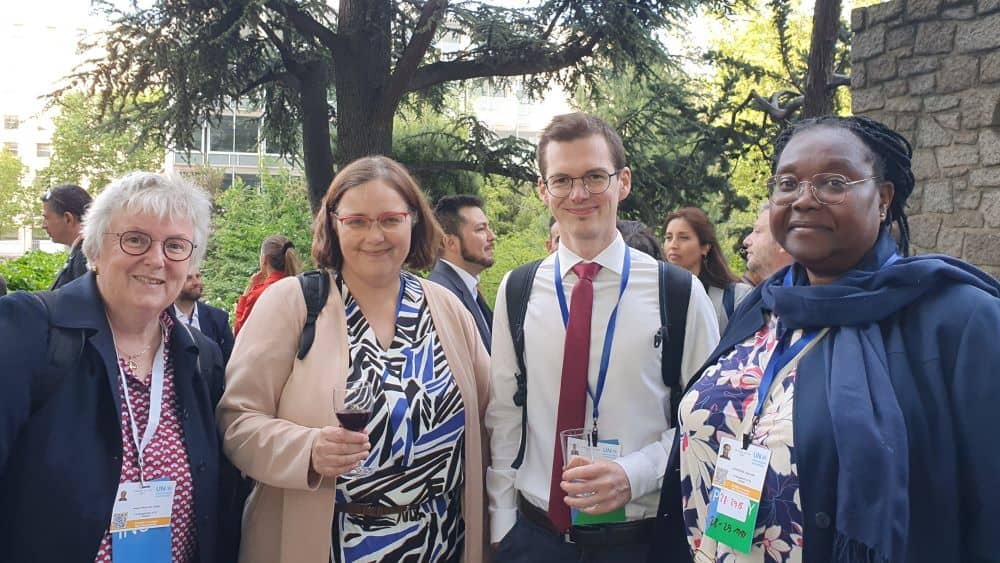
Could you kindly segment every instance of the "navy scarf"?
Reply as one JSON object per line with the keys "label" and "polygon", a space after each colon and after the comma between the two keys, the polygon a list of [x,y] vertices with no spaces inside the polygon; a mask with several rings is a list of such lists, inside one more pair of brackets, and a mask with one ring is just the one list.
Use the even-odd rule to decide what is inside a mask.
{"label": "navy scarf", "polygon": [[829,285],[809,286],[804,268],[792,264],[794,286],[782,287],[786,268],[765,282],[761,289],[762,300],[779,318],[783,326],[794,329],[832,327],[828,337],[833,339],[830,373],[825,374],[838,464],[836,535],[834,559],[841,562],[893,562],[905,559],[909,518],[909,463],[905,422],[890,379],[884,343],[879,323],[929,293],[957,283],[975,286],[998,298],[1000,286],[992,277],[959,260],[943,255],[929,255],[900,259],[887,264],[897,249],[894,241],[884,228],[871,251],[850,271]]}

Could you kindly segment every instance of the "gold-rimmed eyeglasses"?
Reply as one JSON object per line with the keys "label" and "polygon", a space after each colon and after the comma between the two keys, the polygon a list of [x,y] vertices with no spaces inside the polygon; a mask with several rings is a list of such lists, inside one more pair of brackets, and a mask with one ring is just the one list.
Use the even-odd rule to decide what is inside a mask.
{"label": "gold-rimmed eyeglasses", "polygon": [[771,203],[781,206],[789,206],[801,196],[803,186],[808,186],[813,196],[817,202],[823,205],[837,205],[844,202],[850,187],[872,180],[877,180],[879,176],[872,176],[853,181],[840,174],[830,173],[819,173],[807,179],[800,179],[792,174],[778,174],[768,180],[767,187]]}

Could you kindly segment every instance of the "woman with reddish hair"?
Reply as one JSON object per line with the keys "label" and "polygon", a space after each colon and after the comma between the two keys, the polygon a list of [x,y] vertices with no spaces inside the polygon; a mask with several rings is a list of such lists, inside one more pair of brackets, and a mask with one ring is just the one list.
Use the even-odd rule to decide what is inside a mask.
{"label": "woman with reddish hair", "polygon": [[235,315],[234,334],[238,334],[253,308],[257,300],[266,288],[275,282],[285,277],[297,275],[302,269],[302,263],[291,240],[283,235],[276,234],[268,237],[262,242],[260,257],[260,270],[252,276],[247,288],[239,298],[236,306]]}

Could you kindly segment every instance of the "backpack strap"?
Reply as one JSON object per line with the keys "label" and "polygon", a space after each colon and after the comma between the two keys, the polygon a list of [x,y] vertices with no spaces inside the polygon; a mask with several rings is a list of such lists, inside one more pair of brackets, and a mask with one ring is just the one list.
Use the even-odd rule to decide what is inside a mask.
{"label": "backpack strap", "polygon": [[42,305],[49,323],[49,338],[45,366],[33,374],[30,390],[30,412],[33,414],[39,410],[58,388],[68,374],[74,370],[82,355],[85,342],[85,330],[54,326],[51,323],[51,311],[53,310],[55,294],[49,290],[32,293]]}
{"label": "backpack strap", "polygon": [[683,356],[687,316],[691,290],[692,276],[687,270],[659,261],[658,266],[658,277],[661,326],[654,338],[654,347],[663,346],[661,362],[661,375],[665,386],[670,389],[670,407],[671,419],[676,424],[678,406],[683,393],[681,382],[681,367]]}
{"label": "backpack strap", "polygon": [[301,287],[306,306],[306,319],[301,332],[299,350],[297,356],[300,361],[307,355],[315,339],[315,322],[326,303],[330,288],[329,274],[324,270],[314,270],[297,275]]}
{"label": "backpack strap", "polygon": [[728,319],[732,318],[735,308],[735,284],[730,283],[724,290],[723,297],[723,307],[726,313]]}
{"label": "backpack strap", "polygon": [[514,470],[520,467],[525,453],[527,416],[526,404],[527,398],[527,373],[524,356],[524,321],[532,287],[536,272],[542,260],[536,260],[513,270],[508,277],[506,288],[506,308],[508,316],[508,321],[518,367],[515,377],[517,388],[513,397],[514,404],[522,408],[522,421],[520,442],[517,455],[511,466]]}

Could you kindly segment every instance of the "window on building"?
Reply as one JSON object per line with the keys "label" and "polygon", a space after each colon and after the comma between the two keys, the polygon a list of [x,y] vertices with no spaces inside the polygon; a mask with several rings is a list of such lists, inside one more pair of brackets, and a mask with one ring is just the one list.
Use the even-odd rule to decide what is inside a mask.
{"label": "window on building", "polygon": [[258,153],[259,131],[259,125],[260,119],[256,117],[237,116],[235,123],[235,136],[234,140],[235,146],[235,152],[248,153]]}
{"label": "window on building", "polygon": [[36,156],[42,158],[46,158],[51,157],[52,153],[52,145],[48,143],[38,143],[36,146]]}
{"label": "window on building", "polygon": [[10,130],[14,129],[18,129],[20,125],[20,121],[17,115],[4,115],[4,129]]}
{"label": "window on building", "polygon": [[234,152],[234,125],[233,116],[231,115],[222,116],[216,121],[209,122],[209,150],[213,152]]}
{"label": "window on building", "polygon": [[4,142],[3,145],[3,149],[10,154],[14,156],[18,156],[18,144],[15,142]]}

